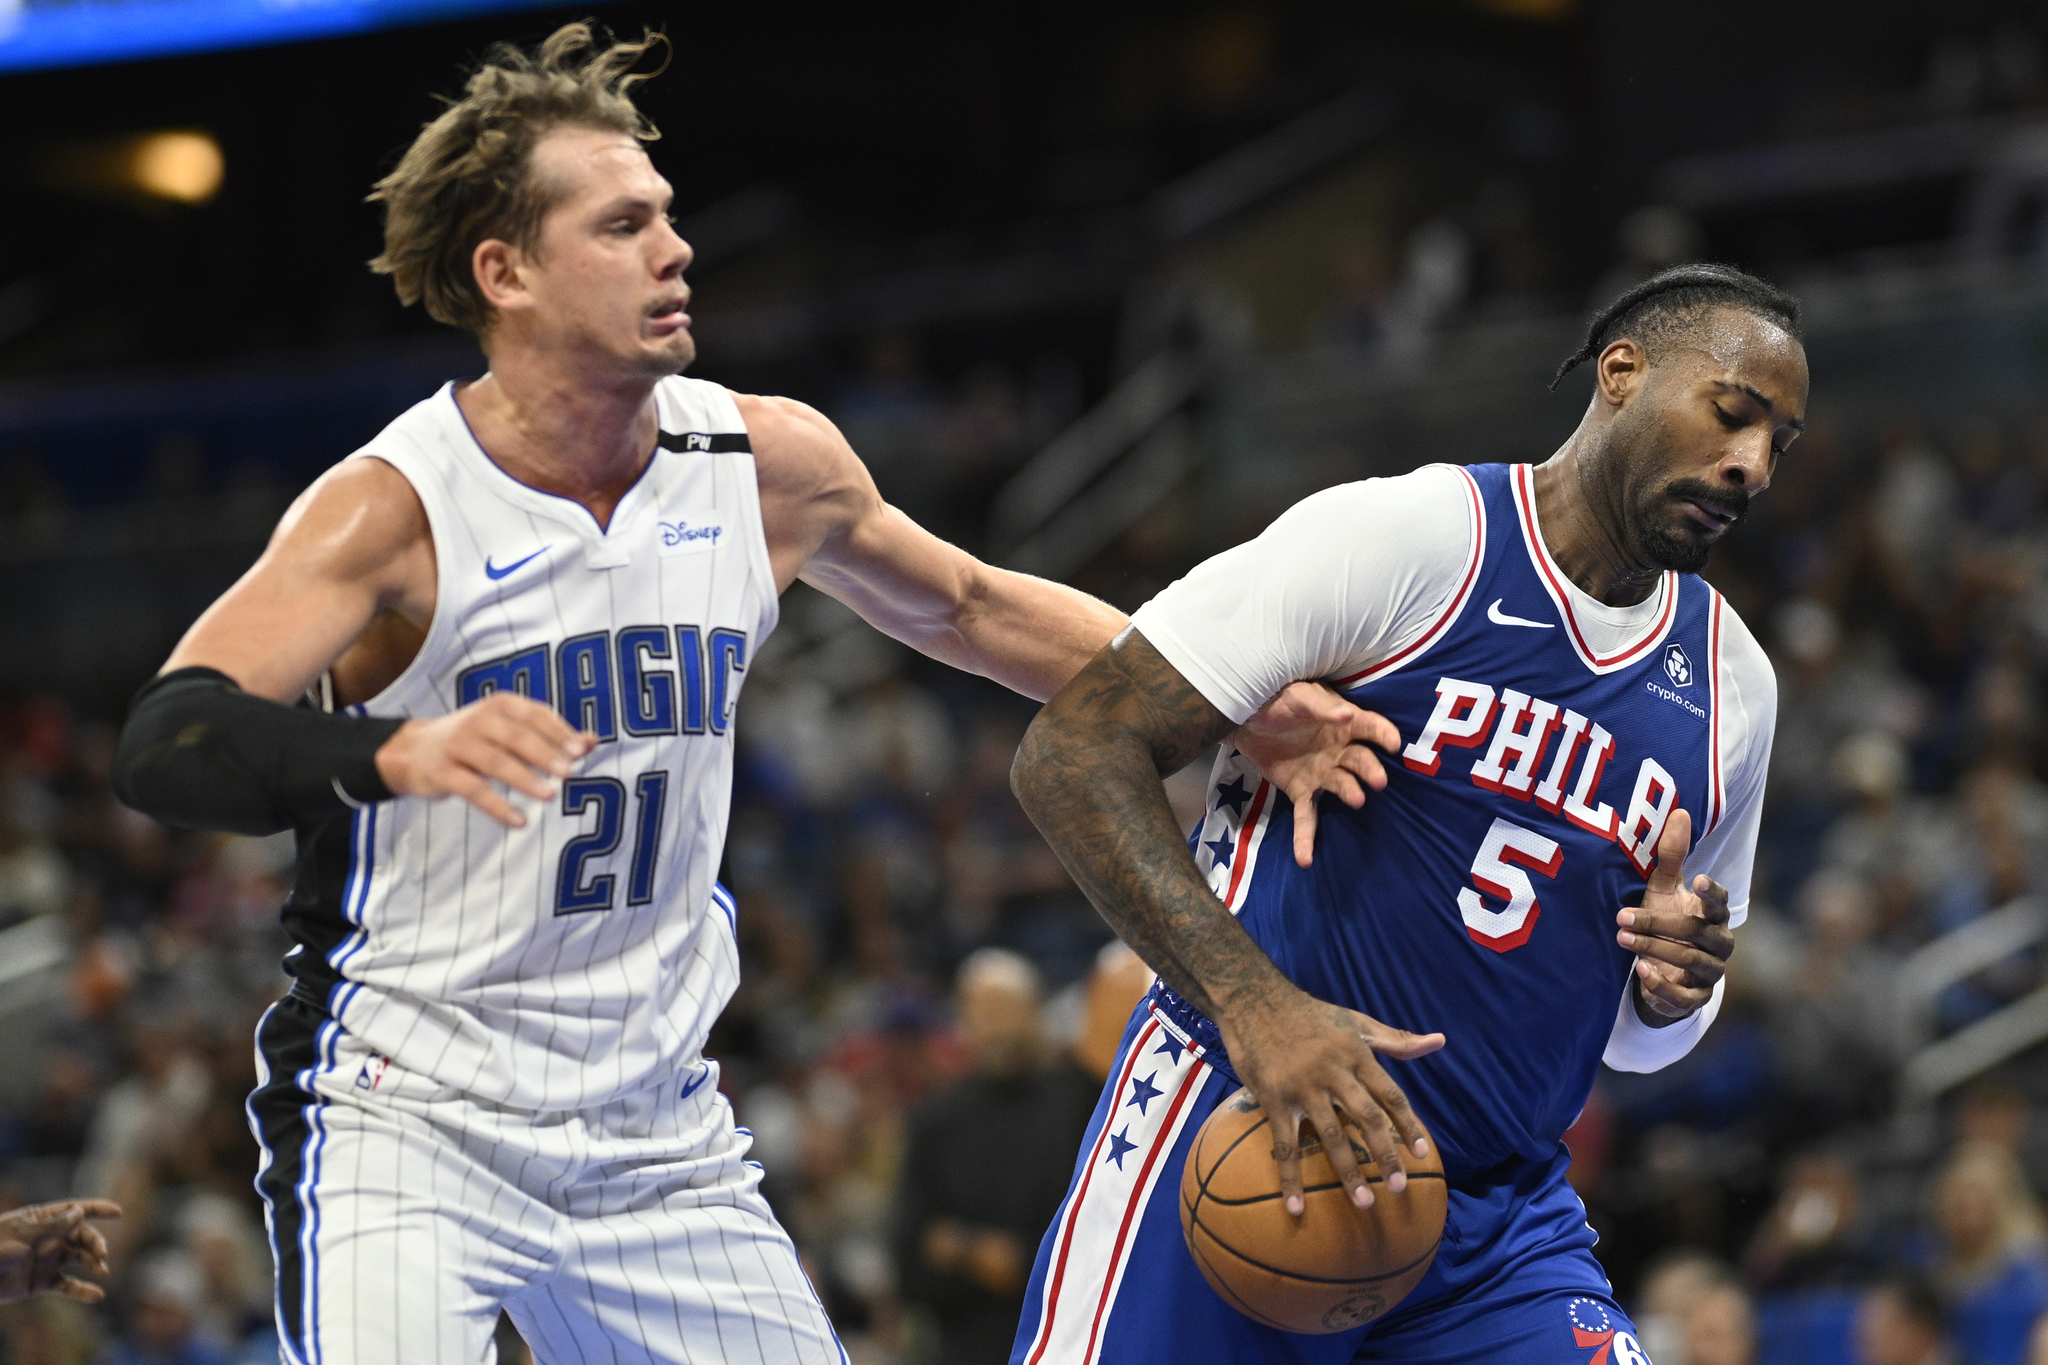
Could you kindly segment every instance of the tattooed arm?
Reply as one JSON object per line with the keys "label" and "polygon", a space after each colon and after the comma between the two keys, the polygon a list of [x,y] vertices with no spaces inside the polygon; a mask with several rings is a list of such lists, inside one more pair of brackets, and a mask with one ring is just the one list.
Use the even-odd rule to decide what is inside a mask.
{"label": "tattooed arm", "polygon": [[1046,705],[1025,736],[1013,769],[1013,787],[1034,822],[1099,911],[1165,982],[1217,1024],[1239,1075],[1273,1116],[1274,1151],[1290,1213],[1302,1211],[1299,1130],[1304,1118],[1313,1126],[1358,1208],[1373,1201],[1342,1134],[1339,1115],[1358,1128],[1394,1191],[1403,1188],[1402,1143],[1424,1151],[1424,1131],[1375,1053],[1411,1060],[1440,1048],[1443,1035],[1413,1035],[1310,996],[1287,980],[1209,889],[1181,835],[1160,782],[1234,727],[1134,629],[1125,630]]}

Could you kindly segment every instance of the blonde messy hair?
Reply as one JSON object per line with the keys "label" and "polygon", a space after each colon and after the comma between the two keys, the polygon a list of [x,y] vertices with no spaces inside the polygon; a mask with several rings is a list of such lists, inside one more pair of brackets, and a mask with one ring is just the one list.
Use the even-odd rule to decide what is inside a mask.
{"label": "blonde messy hair", "polygon": [[531,151],[544,134],[563,125],[617,131],[646,143],[660,134],[631,101],[630,87],[660,71],[632,75],[632,69],[648,51],[669,41],[651,30],[636,42],[616,42],[587,22],[560,27],[532,53],[506,42],[493,45],[467,83],[464,94],[422,130],[393,171],[378,181],[368,199],[385,206],[384,251],[369,264],[374,272],[390,275],[402,304],[423,302],[430,317],[481,336],[490,326],[491,309],[477,288],[471,259],[478,244],[494,238],[534,251],[545,214],[563,198],[562,188],[531,171]]}

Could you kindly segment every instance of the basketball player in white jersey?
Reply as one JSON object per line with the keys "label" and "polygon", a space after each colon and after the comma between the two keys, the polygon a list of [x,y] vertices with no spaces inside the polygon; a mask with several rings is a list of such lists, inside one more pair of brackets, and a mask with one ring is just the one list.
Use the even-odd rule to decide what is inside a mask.
{"label": "basketball player in white jersey", "polygon": [[[262,1081],[250,1104],[278,1273],[280,1337],[293,1365],[434,1365],[485,1360],[501,1305],[545,1360],[827,1362],[844,1358],[788,1239],[772,1218],[702,1042],[736,983],[735,905],[715,878],[729,811],[734,703],[787,587],[801,576],[922,651],[1044,700],[1124,626],[1123,616],[1080,592],[981,564],[889,508],[837,430],[806,406],[677,377],[694,357],[683,274],[692,253],[668,223],[671,193],[640,145],[653,134],[625,94],[647,42],[599,49],[573,24],[532,55],[500,47],[377,189],[386,210],[385,270],[404,299],[480,336],[491,370],[425,400],[315,483],[288,512],[262,559],[195,624],[133,709],[116,765],[123,798],[171,823],[248,832],[297,829],[301,863],[286,917],[295,985],[258,1028]],[[1322,786],[1362,800],[1360,736],[1385,742],[1384,723],[1296,687],[1270,710],[1289,735],[1252,751],[1302,801]]]}

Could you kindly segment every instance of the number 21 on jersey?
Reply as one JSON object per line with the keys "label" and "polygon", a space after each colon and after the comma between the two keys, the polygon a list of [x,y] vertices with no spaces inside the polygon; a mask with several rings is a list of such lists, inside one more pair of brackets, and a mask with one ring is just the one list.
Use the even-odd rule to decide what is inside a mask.
{"label": "number 21 on jersey", "polygon": [[[618,849],[624,837],[627,795],[624,783],[608,776],[571,777],[562,784],[562,810],[565,815],[578,816],[595,807],[597,817],[594,829],[567,841],[561,853],[556,880],[555,915],[614,909],[618,878],[611,872],[586,877],[585,864],[588,859],[607,857]],[[633,906],[651,903],[669,779],[668,771],[657,769],[642,773],[633,782],[637,807],[628,877],[627,904]]]}

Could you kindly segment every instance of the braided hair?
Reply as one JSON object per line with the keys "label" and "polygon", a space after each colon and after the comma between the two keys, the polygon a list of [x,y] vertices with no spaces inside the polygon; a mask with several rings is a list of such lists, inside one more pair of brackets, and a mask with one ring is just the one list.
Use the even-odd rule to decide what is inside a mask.
{"label": "braided hair", "polygon": [[1727,265],[1704,263],[1671,267],[1630,288],[1590,320],[1584,345],[1559,366],[1549,387],[1554,390],[1568,373],[1582,363],[1594,359],[1618,338],[1631,337],[1648,346],[1694,330],[1709,310],[1719,307],[1735,307],[1771,322],[1795,339],[1800,338],[1800,304],[1794,296],[1755,276]]}

